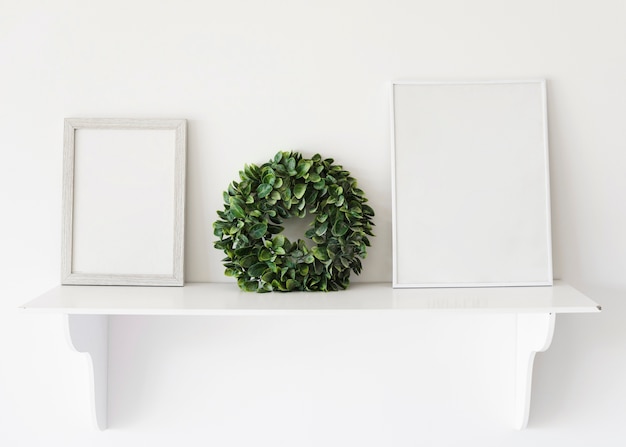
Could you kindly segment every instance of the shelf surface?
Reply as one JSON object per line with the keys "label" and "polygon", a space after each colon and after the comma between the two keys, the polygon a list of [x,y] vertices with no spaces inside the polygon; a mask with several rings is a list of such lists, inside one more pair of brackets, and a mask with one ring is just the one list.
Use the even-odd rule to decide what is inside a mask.
{"label": "shelf surface", "polygon": [[78,286],[70,285],[56,287],[20,307],[29,312],[49,312],[80,315],[281,315],[341,314],[353,312],[444,311],[513,313],[587,313],[600,311],[599,305],[563,281],[555,281],[553,286],[527,287],[448,288],[394,289],[390,283],[352,283],[348,290],[337,292],[248,293],[240,291],[235,283],[188,283],[183,287]]}

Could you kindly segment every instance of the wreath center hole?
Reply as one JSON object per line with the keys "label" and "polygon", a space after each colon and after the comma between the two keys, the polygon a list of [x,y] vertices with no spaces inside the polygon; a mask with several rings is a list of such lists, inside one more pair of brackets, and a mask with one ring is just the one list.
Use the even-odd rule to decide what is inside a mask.
{"label": "wreath center hole", "polygon": [[311,228],[311,224],[314,222],[316,215],[308,213],[303,217],[299,217],[295,216],[287,219],[284,219],[282,225],[284,229],[280,234],[286,237],[292,243],[296,242],[300,239],[305,241],[307,243],[307,247],[311,247],[311,242],[305,235],[306,231]]}

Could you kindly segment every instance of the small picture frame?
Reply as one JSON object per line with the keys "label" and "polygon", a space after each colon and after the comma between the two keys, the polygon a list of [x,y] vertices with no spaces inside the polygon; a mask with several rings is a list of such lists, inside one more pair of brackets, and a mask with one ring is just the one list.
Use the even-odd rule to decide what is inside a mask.
{"label": "small picture frame", "polygon": [[66,118],[64,133],[62,256],[62,285],[180,286],[184,286],[184,225],[185,203],[186,137],[186,119],[140,119]]}
{"label": "small picture frame", "polygon": [[545,80],[448,82],[395,82],[391,84],[393,267],[393,286],[397,288],[434,287],[540,286],[552,285],[552,268],[546,86]]}

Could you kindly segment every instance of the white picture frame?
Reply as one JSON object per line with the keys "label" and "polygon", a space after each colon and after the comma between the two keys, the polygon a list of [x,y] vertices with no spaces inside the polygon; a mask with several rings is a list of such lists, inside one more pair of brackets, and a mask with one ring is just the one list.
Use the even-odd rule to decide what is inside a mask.
{"label": "white picture frame", "polygon": [[545,79],[517,81],[451,82],[391,82],[393,288],[441,287],[552,286],[552,265],[546,84]]}
{"label": "white picture frame", "polygon": [[186,119],[142,119],[66,118],[64,125],[63,210],[62,236],[61,283],[67,285],[180,286],[184,286],[184,247],[186,144]]}

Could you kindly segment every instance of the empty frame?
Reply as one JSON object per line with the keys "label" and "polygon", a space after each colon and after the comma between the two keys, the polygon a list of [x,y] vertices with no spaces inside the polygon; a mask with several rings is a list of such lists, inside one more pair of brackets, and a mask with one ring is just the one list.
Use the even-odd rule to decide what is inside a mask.
{"label": "empty frame", "polygon": [[393,287],[454,287],[552,285],[552,269],[546,99],[545,80],[456,83],[392,83]]}
{"label": "empty frame", "polygon": [[183,286],[184,282],[184,226],[186,127],[186,120],[112,119],[65,119],[64,161],[62,284]]}

